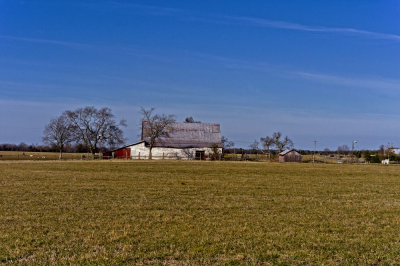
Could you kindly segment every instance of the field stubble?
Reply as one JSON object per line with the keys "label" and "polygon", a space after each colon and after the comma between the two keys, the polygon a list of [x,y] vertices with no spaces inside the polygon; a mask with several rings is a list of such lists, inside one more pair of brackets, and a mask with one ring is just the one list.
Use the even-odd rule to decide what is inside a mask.
{"label": "field stubble", "polygon": [[152,162],[139,161],[15,162],[0,162],[0,262],[5,263],[135,263],[188,264],[221,263],[267,263],[358,264],[397,263],[400,259],[400,168],[396,166],[366,165],[327,165],[227,162],[178,162],[174,161]]}

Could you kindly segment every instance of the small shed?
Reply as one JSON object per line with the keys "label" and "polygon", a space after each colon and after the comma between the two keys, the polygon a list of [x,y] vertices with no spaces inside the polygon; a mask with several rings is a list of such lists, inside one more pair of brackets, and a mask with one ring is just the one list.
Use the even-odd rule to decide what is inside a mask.
{"label": "small shed", "polygon": [[286,149],[286,150],[280,153],[279,154],[279,162],[301,162],[302,160],[302,155],[295,150],[293,149]]}

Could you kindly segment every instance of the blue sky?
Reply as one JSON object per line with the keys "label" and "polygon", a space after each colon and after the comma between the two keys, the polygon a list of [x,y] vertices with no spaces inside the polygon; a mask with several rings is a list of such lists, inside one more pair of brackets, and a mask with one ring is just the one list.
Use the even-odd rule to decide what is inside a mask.
{"label": "blue sky", "polygon": [[375,148],[389,142],[400,147],[400,112],[400,1],[222,1],[101,1],[0,1],[0,143],[40,143],[44,124],[65,110],[88,105],[99,107],[110,106],[117,117],[127,119],[128,123],[125,134],[129,142],[137,140],[140,106],[155,107],[159,113],[175,114],[179,121],[190,115],[197,120],[220,123],[223,135],[235,141],[237,146],[246,147],[255,139],[280,131],[292,138],[297,148],[313,149],[313,140],[317,140],[319,149],[332,148],[345,144],[350,146],[353,139],[359,140],[359,148]]}

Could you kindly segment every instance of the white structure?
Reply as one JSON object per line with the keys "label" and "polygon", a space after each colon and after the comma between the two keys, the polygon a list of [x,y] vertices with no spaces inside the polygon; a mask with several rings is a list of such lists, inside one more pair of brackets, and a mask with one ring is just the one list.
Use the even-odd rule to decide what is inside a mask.
{"label": "white structure", "polygon": [[397,155],[400,155],[400,148],[391,148],[390,151],[391,152]]}
{"label": "white structure", "polygon": [[[191,159],[204,160],[209,159],[211,155],[213,155],[216,150],[219,154],[222,154],[222,144],[219,124],[199,123],[183,123],[178,122],[171,124],[163,135],[155,141],[152,151],[152,159],[184,159],[193,160]],[[142,140],[138,142],[120,148],[111,152],[111,157],[116,158],[148,159],[150,150],[149,148],[148,139],[143,133],[146,128],[146,124],[143,122],[142,129]]]}
{"label": "white structure", "polygon": [[[209,147],[184,148],[165,147],[156,146],[158,147],[153,147],[152,152],[152,159],[186,159],[190,160],[194,159],[201,160],[206,160],[213,153],[213,149]],[[133,159],[148,159],[149,153],[149,147],[145,141],[141,141],[128,146],[130,149],[130,157]],[[222,152],[222,148],[218,148],[218,153],[221,154]]]}

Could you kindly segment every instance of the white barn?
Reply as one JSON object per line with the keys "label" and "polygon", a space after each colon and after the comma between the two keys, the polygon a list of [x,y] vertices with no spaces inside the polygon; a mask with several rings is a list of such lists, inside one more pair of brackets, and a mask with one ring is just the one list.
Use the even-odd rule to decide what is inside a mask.
{"label": "white barn", "polygon": [[[195,123],[175,122],[169,126],[165,134],[158,138],[155,143],[152,150],[152,159],[190,159],[206,160],[213,154],[215,149],[221,154],[223,145],[221,141],[220,124],[202,123]],[[125,146],[111,152],[110,157],[115,158],[148,159],[149,155],[149,139],[144,136],[143,131],[147,129],[143,123],[141,141]]]}

